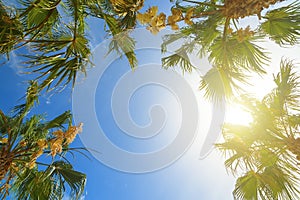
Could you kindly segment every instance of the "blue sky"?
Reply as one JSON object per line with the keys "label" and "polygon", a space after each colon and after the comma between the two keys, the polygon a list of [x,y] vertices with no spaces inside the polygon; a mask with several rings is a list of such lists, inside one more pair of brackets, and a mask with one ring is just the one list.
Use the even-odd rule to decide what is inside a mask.
{"label": "blue sky", "polygon": [[[98,199],[111,200],[137,200],[141,199],[148,200],[158,199],[163,200],[190,200],[203,199],[207,200],[232,199],[231,193],[234,186],[234,178],[227,173],[223,165],[223,159],[218,151],[214,151],[204,159],[199,159],[199,154],[209,125],[208,121],[212,115],[210,105],[202,97],[203,93],[199,92],[195,96],[199,101],[198,105],[200,110],[199,119],[198,133],[183,156],[170,165],[162,169],[146,173],[127,173],[110,168],[89,154],[91,160],[79,154],[72,161],[76,170],[87,173],[87,185],[83,199],[92,200]],[[176,105],[177,101],[172,98],[172,93],[156,85],[148,85],[136,91],[129,102],[129,106],[134,122],[141,126],[147,125],[151,120],[147,112],[150,106],[158,103],[166,105],[166,112],[169,111],[169,124],[166,124],[165,129],[161,134],[146,140],[142,140],[130,137],[117,127],[113,117],[109,100],[113,91],[114,86],[120,77],[129,72],[130,68],[125,59],[121,60],[116,59],[107,69],[105,75],[99,81],[95,95],[95,110],[97,118],[109,139],[117,146],[132,152],[150,152],[162,148],[172,142],[175,136],[172,130],[178,127],[169,125],[181,119],[177,117],[178,108],[172,109],[172,105]],[[16,105],[22,102],[21,98],[26,90],[26,82],[30,77],[20,73],[20,61],[17,56],[13,56],[10,61],[0,68],[0,89],[1,93],[0,104],[3,111],[8,112]],[[72,110],[72,95],[70,87],[61,92],[45,94],[40,98],[40,104],[34,109],[32,113],[46,113],[46,117],[50,119],[68,110]],[[91,46],[95,48],[104,40],[106,35],[103,31],[103,27],[94,20],[90,18],[90,32]],[[266,47],[275,51],[271,61],[277,63],[283,55],[299,61],[299,46],[284,51],[267,42]],[[138,54],[141,67],[153,63],[160,63],[159,50],[141,50]],[[146,5],[160,5],[161,11],[165,11],[171,4],[166,1],[152,0],[146,1]],[[195,77],[185,77],[191,81],[191,87],[197,90],[195,85],[198,80],[194,80]],[[84,146],[78,137],[72,145],[74,147],[80,147]],[[84,128],[83,135],[92,135],[93,128]],[[82,116],[83,121],[91,116]],[[258,92],[254,87],[253,92]],[[91,69],[88,73],[94,73]],[[21,52],[13,52],[16,54]]]}
{"label": "blue sky", "polygon": [[[94,199],[97,197],[104,199],[171,199],[177,200],[186,199],[198,199],[200,198],[213,200],[222,198],[231,199],[231,192],[233,188],[233,181],[232,177],[228,176],[223,166],[223,161],[218,153],[215,152],[205,159],[199,161],[199,155],[204,138],[207,133],[209,123],[207,123],[211,116],[210,104],[203,99],[198,89],[198,76],[186,75],[186,79],[190,81],[199,101],[199,108],[204,111],[200,113],[200,123],[198,132],[191,145],[182,157],[172,164],[162,169],[153,172],[136,174],[123,172],[112,169],[95,160],[91,163],[87,164],[84,168],[88,173],[87,194],[86,199]],[[157,85],[149,85],[140,88],[133,94],[128,106],[134,122],[141,126],[147,125],[150,121],[148,113],[150,106],[158,103],[164,105],[169,121],[161,132],[156,136],[146,139],[137,139],[129,136],[120,130],[113,118],[110,104],[110,100],[115,86],[124,74],[129,73],[134,77],[138,72],[132,73],[127,63],[122,60],[116,59],[107,68],[103,76],[99,80],[95,94],[95,105],[98,122],[108,138],[117,146],[128,151],[142,153],[154,151],[163,148],[171,143],[176,135],[177,124],[172,122],[172,120],[177,120],[176,109],[171,106],[177,104],[169,91]],[[146,68],[156,63],[160,63],[161,54],[159,49],[140,49],[137,54],[139,61],[139,68]],[[86,124],[83,132],[81,136],[88,139],[97,140],[93,131],[98,129],[89,125],[92,115],[85,114],[80,116],[75,116],[76,121]],[[86,83],[93,74],[97,72],[97,68],[89,70],[87,80],[80,81],[79,88]],[[85,96],[82,101],[82,109],[85,110],[90,106],[91,102],[85,100],[89,98]],[[155,40],[155,37],[145,31],[144,37],[151,41]],[[100,63],[98,67],[106,67],[104,59],[99,61],[100,54],[97,54],[97,59]],[[76,93],[78,88],[75,87],[75,98],[79,97]],[[93,88],[90,84],[84,89],[88,89]],[[133,80],[127,84],[135,84]],[[107,153],[100,151],[100,155]],[[208,111],[204,108],[208,106]],[[90,171],[92,172],[89,178]]]}

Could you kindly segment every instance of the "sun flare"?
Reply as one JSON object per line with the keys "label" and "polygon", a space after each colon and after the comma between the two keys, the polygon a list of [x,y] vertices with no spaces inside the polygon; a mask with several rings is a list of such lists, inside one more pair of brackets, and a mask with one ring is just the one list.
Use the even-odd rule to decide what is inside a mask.
{"label": "sun flare", "polygon": [[235,124],[247,125],[252,122],[253,119],[250,113],[249,113],[242,108],[242,105],[236,104],[231,104],[229,105],[228,105],[226,110],[225,117],[225,121],[226,123]]}

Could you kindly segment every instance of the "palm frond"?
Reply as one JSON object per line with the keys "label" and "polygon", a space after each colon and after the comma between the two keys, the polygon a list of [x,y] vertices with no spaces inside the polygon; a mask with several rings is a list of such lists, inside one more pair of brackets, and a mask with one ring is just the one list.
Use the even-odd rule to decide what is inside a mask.
{"label": "palm frond", "polygon": [[111,32],[113,37],[111,42],[109,46],[109,53],[114,50],[122,56],[122,52],[124,53],[127,58],[132,69],[135,69],[137,66],[137,62],[136,55],[134,51],[135,46],[135,42],[134,39],[129,36],[129,31],[124,31],[119,25],[119,24],[118,20],[113,17],[113,16],[105,14],[101,15],[106,22]]}
{"label": "palm frond", "polygon": [[[54,85],[54,88],[63,83],[63,87],[72,81],[73,88],[76,80],[77,73],[81,71],[81,72],[85,73],[86,68],[90,62],[89,61],[90,52],[88,44],[88,40],[84,36],[77,34],[77,36],[72,39],[67,39],[65,35],[63,35],[61,40],[53,41],[42,41],[34,44],[37,52],[42,48],[46,48],[48,49],[43,51],[47,53],[45,54],[35,56],[27,55],[23,55],[30,60],[23,62],[29,66],[27,67],[33,69],[32,72],[38,72],[42,74],[36,79],[42,79],[39,89],[40,90],[46,87],[49,89]],[[56,48],[66,48],[65,52],[57,51],[60,53],[56,53],[51,52],[56,44],[60,44]],[[49,44],[49,46],[46,45]]]}
{"label": "palm frond", "polygon": [[282,200],[289,199],[296,199],[300,194],[298,187],[299,183],[299,167],[298,163],[300,158],[299,141],[299,110],[294,108],[297,104],[299,96],[299,75],[293,70],[294,66],[291,61],[283,60],[280,64],[280,71],[274,78],[277,87],[274,89],[261,100],[257,100],[246,96],[243,97],[243,103],[254,118],[250,125],[244,126],[233,124],[229,125],[225,124],[223,128],[223,134],[224,142],[216,145],[224,154],[227,158],[224,165],[235,175],[242,173],[242,175],[237,179],[235,188],[233,194],[235,199],[264,199],[269,200],[278,199]]}
{"label": "palm frond", "polygon": [[131,69],[135,69],[137,66],[137,62],[136,55],[134,51],[135,47],[135,40],[129,36],[129,32],[127,31],[125,32],[120,32],[117,34],[113,36],[112,40],[109,45],[109,49],[108,54],[114,51],[116,52],[122,57],[124,53],[127,59],[130,65]]}
{"label": "palm frond", "polygon": [[280,64],[280,72],[275,76],[274,77],[274,81],[276,85],[276,87],[270,94],[266,95],[265,100],[265,102],[269,104],[272,108],[275,111],[273,112],[277,111],[277,113],[281,113],[286,109],[285,105],[286,106],[291,110],[298,110],[299,101],[300,95],[298,91],[299,91],[300,83],[299,79],[300,77],[296,72],[295,70],[295,66],[293,62],[288,60],[282,60]]}
{"label": "palm frond", "polygon": [[134,28],[136,24],[136,19],[137,11],[141,9],[142,8],[144,4],[144,0],[124,0],[120,1],[116,0],[112,0],[109,2],[111,2],[114,12],[120,16],[119,18],[120,24],[119,24],[123,30],[126,30]]}
{"label": "palm frond", "polygon": [[69,126],[72,120],[72,115],[70,111],[67,111],[62,114],[58,116],[50,121],[48,121],[45,125],[44,129],[45,129],[49,130],[47,129],[58,128],[63,128],[63,124],[67,124],[68,122]]}
{"label": "palm frond", "polygon": [[52,186],[53,182],[49,178],[45,180],[43,172],[38,172],[36,169],[32,170],[26,169],[23,173],[17,175],[19,176],[14,180],[14,183],[12,189],[14,195],[16,199],[22,200],[35,199],[49,199],[52,190]]}
{"label": "palm frond", "polygon": [[260,186],[259,178],[257,174],[253,171],[249,171],[243,176],[237,179],[235,188],[233,192],[233,196],[238,200],[247,200],[258,199],[258,195],[259,195],[257,190]]}
{"label": "palm frond", "polygon": [[237,71],[230,71],[230,69],[228,69],[221,67],[213,66],[203,77],[202,75],[202,79],[200,83],[200,89],[205,91],[205,97],[209,99],[214,102],[219,102],[224,99],[231,99],[234,95],[234,93],[242,90],[240,83],[244,83],[247,81],[245,80],[246,76],[245,75]]}
{"label": "palm frond", "polygon": [[83,193],[86,181],[86,175],[80,172],[73,170],[72,165],[69,164],[62,161],[56,161],[58,162],[54,162],[50,167],[54,167],[54,169],[51,175],[49,176],[54,177],[55,177],[62,183],[60,184],[65,184],[65,183],[69,186],[71,190],[71,194],[70,194],[74,199],[78,199],[81,195]]}
{"label": "palm frond", "polygon": [[291,45],[295,45],[299,40],[300,28],[300,5],[296,0],[295,2],[287,6],[275,9],[268,12],[267,13],[265,17],[266,21],[262,23],[260,27],[263,32],[265,33],[273,40],[278,44],[282,46],[287,44]]}
{"label": "palm frond", "polygon": [[175,53],[169,56],[162,58],[162,67],[166,69],[167,69],[170,67],[179,67],[181,68],[183,73],[186,72],[192,72],[193,69],[195,69],[189,58],[188,53],[189,52],[193,50],[192,45],[188,44],[187,44],[185,45],[184,45],[175,51]]}
{"label": "palm frond", "polygon": [[224,23],[224,20],[222,16],[218,13],[208,16],[206,20],[201,21],[197,22],[190,27],[195,31],[195,39],[197,42],[201,47],[201,48],[198,53],[199,57],[201,58],[207,55],[212,44],[213,44],[214,40],[222,36],[222,32],[220,30],[220,25]]}
{"label": "palm frond", "polygon": [[166,53],[167,51],[167,46],[179,40],[183,39],[193,33],[193,29],[187,28],[184,30],[186,31],[182,30],[181,30],[173,34],[167,34],[163,36],[163,43],[161,45],[161,49],[162,53]]}
{"label": "palm frond", "polygon": [[255,39],[250,37],[250,38],[240,41],[239,42],[235,35],[234,37],[230,37],[226,39],[222,37],[216,38],[213,43],[210,47],[210,51],[209,60],[216,65],[219,65],[230,68],[239,68],[244,69],[248,71],[253,71],[259,73],[265,73],[263,66],[269,59],[264,51],[264,49],[255,44]]}
{"label": "palm frond", "polygon": [[17,113],[15,114],[18,115],[22,116],[22,119],[29,111],[29,110],[33,108],[34,104],[38,104],[39,102],[39,86],[37,82],[38,81],[29,81],[29,85],[26,92],[25,99],[25,103],[20,105],[15,106],[13,110],[13,113]]}
{"label": "palm frond", "polygon": [[30,30],[40,27],[40,28],[48,26],[51,27],[56,23],[59,22],[60,17],[56,6],[57,6],[59,1],[55,0],[56,1],[41,1],[33,3],[34,7],[27,13],[26,17],[27,29]]}
{"label": "palm frond", "polygon": [[7,57],[9,57],[8,53],[12,50],[13,50],[15,43],[22,38],[23,38],[23,28],[19,19],[16,19],[14,14],[9,12],[10,9],[1,2],[0,3],[0,50],[0,54],[7,54]]}
{"label": "palm frond", "polygon": [[[68,138],[67,131],[73,126],[69,126],[68,130],[62,128],[65,123],[71,123],[71,113],[68,111],[49,121],[46,121],[42,115],[34,115],[28,118],[26,113],[12,117],[7,116],[0,110],[0,139],[6,138],[5,146],[0,141],[1,163],[1,172],[0,197],[10,194],[13,199],[27,200],[30,199],[54,199],[61,200],[68,190],[72,199],[78,199],[84,190],[86,179],[85,174],[74,170],[71,164],[68,160],[64,161],[58,161],[53,157],[52,163],[48,164],[37,162],[37,158],[43,154],[50,153],[53,151],[53,142],[60,142],[63,154],[69,151],[78,151],[85,148],[68,148],[69,142],[65,142]],[[59,132],[65,134],[63,140],[58,141],[58,137],[63,137],[57,135],[57,128],[66,132]],[[12,187],[9,191],[4,188],[5,184],[11,184]],[[3,169],[3,160],[7,167]],[[77,134],[76,129],[73,133]]]}

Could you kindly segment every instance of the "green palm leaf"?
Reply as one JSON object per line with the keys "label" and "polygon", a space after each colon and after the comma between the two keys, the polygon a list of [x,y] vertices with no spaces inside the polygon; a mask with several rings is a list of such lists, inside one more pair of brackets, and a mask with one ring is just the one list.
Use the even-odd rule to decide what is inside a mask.
{"label": "green palm leaf", "polygon": [[[7,142],[4,143],[0,142],[0,167],[1,171],[0,178],[0,197],[5,198],[9,193],[13,199],[27,200],[32,199],[54,199],[61,200],[68,190],[72,199],[78,199],[81,195],[84,189],[86,180],[86,175],[73,169],[72,165],[66,159],[66,162],[60,161],[55,161],[56,157],[53,157],[51,164],[37,162],[36,159],[43,154],[52,152],[51,142],[57,139],[56,130],[60,129],[67,132],[63,125],[67,123],[71,124],[71,116],[69,110],[50,121],[45,121],[42,115],[36,115],[26,118],[28,112],[25,113],[21,112],[12,117],[7,116],[0,110],[0,139],[6,138]],[[65,148],[69,144],[61,143],[63,154],[73,150],[79,150],[76,148]],[[12,185],[11,189],[6,189],[6,183]],[[31,165],[32,162],[40,167]],[[48,161],[45,157],[44,161]]]}
{"label": "green palm leaf", "polygon": [[26,170],[22,173],[18,175],[17,179],[14,181],[14,185],[12,189],[14,193],[16,198],[20,200],[35,199],[56,199],[61,200],[63,197],[66,189],[65,187],[67,184],[70,188],[70,197],[73,199],[78,199],[81,195],[84,189],[85,185],[86,178],[85,174],[73,170],[71,165],[62,161],[57,161],[51,165],[44,171],[30,170]]}
{"label": "green palm leaf", "polygon": [[245,75],[237,71],[230,71],[232,70],[224,67],[220,67],[214,66],[203,76],[202,75],[202,79],[200,83],[200,89],[205,91],[205,97],[215,102],[218,102],[225,99],[229,99],[233,97],[234,93],[241,90],[239,83],[245,83]]}
{"label": "green palm leaf", "polygon": [[16,199],[23,200],[36,199],[34,200],[41,199],[49,199],[52,189],[52,185],[53,183],[50,178],[46,179],[44,178],[44,174],[43,172],[39,172],[36,170],[25,170],[24,173],[18,175],[17,179],[14,182],[14,184],[12,190]]}
{"label": "green palm leaf", "polygon": [[136,55],[134,51],[135,46],[135,42],[129,35],[129,31],[127,31],[123,29],[119,26],[119,21],[113,16],[106,14],[101,15],[106,22],[111,32],[113,37],[111,42],[109,46],[109,50],[108,53],[115,51],[121,55],[122,57],[122,52],[124,53],[127,58],[132,69],[136,68],[137,66],[137,62]]}
{"label": "green palm leaf", "polygon": [[249,171],[248,173],[241,177],[236,181],[236,186],[234,191],[233,192],[235,199],[246,200],[258,200],[258,195],[257,188],[260,188],[258,176],[254,171]]}
{"label": "green palm leaf", "polygon": [[244,104],[253,117],[253,121],[248,126],[235,125],[237,124],[224,125],[223,132],[224,142],[216,145],[224,154],[227,158],[224,164],[234,175],[241,174],[237,180],[233,194],[236,199],[262,199],[271,200],[275,199],[282,200],[288,199],[292,200],[298,198],[300,194],[298,187],[300,170],[298,163],[300,159],[299,138],[299,128],[298,124],[299,110],[293,109],[298,101],[299,87],[299,76],[294,70],[293,62],[285,60],[280,62],[280,72],[274,78],[274,82],[276,83],[276,87],[260,101],[248,97],[244,97]]}
{"label": "green palm leaf", "polygon": [[170,67],[177,67],[179,66],[182,70],[183,74],[185,72],[192,72],[195,68],[191,63],[188,54],[188,52],[192,51],[192,45],[188,44],[184,45],[175,51],[175,53],[169,56],[162,58],[162,67],[166,69],[167,69]]}
{"label": "green palm leaf", "polygon": [[15,42],[23,38],[23,28],[21,22],[17,19],[15,17],[13,13],[14,12],[9,13],[10,8],[6,7],[0,0],[0,49],[0,54],[7,54],[7,57],[9,57],[9,52],[14,49],[13,48],[15,44]]}
{"label": "green palm leaf", "polygon": [[266,21],[262,23],[260,27],[262,31],[266,33],[273,40],[277,43],[281,45],[289,44],[291,45],[295,45],[299,39],[300,29],[300,4],[296,2],[295,2],[291,4],[290,5],[269,11],[264,18],[266,19]]}
{"label": "green palm leaf", "polygon": [[78,199],[81,195],[83,193],[86,181],[86,175],[80,172],[73,170],[72,165],[62,161],[58,161],[53,163],[50,167],[51,171],[50,177],[56,178],[57,181],[61,183],[58,183],[63,185],[67,184],[70,188],[71,190],[71,195],[74,199]]}
{"label": "green palm leaf", "polygon": [[225,39],[221,37],[215,39],[214,42],[210,47],[209,52],[210,50],[209,60],[216,65],[223,66],[229,68],[239,68],[244,69],[248,71],[254,71],[258,73],[265,73],[263,66],[269,59],[265,54],[266,54],[262,48],[258,46],[254,43],[257,38],[255,37],[252,38],[250,37],[242,41],[238,41],[237,36],[233,35],[234,36],[229,38]]}

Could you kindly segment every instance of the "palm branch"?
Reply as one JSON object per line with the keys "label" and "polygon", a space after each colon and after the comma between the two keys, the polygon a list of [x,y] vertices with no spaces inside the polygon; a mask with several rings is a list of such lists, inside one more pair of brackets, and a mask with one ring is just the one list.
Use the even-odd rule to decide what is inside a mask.
{"label": "palm branch", "polygon": [[267,12],[268,13],[262,18],[266,20],[260,25],[260,29],[279,45],[293,45],[297,44],[299,40],[300,30],[300,5],[299,3],[295,1],[295,2],[283,7],[272,10]]}
{"label": "palm branch", "polygon": [[[73,141],[79,131],[78,127],[72,126],[71,113],[68,111],[47,122],[43,115],[33,115],[30,117],[27,116],[31,107],[27,108],[28,104],[25,104],[24,108],[18,111],[14,116],[9,116],[0,111],[0,170],[0,196],[2,200],[7,196],[13,196],[18,199],[61,199],[69,190],[72,198],[77,198],[81,195],[85,185],[86,176],[83,174],[74,170],[70,162],[62,162],[59,158],[64,158],[64,154],[74,150],[81,150],[74,148],[69,148],[69,144]],[[51,154],[53,159],[42,159],[46,161],[52,160],[50,164],[38,162],[37,159],[43,155]],[[46,168],[42,166],[47,166],[46,170],[40,170]],[[69,185],[69,189],[65,188]],[[68,128],[65,127],[68,123]]]}
{"label": "palm branch", "polygon": [[83,191],[85,186],[86,176],[80,172],[73,170],[72,165],[62,161],[56,161],[47,167],[45,170],[39,171],[35,169],[33,170],[26,170],[22,173],[18,175],[14,182],[12,190],[15,198],[22,200],[33,199],[55,199],[60,200],[61,198],[62,200],[67,188],[65,186],[65,185],[69,186],[70,192],[69,197],[73,199],[79,199]]}
{"label": "palm branch", "polygon": [[0,9],[2,20],[1,25],[0,40],[1,46],[0,53],[8,53],[15,49],[21,48],[25,46],[29,48],[29,52],[24,55],[26,59],[24,63],[27,68],[29,73],[39,74],[36,79],[39,83],[39,92],[45,88],[48,90],[67,86],[70,82],[74,86],[78,72],[85,72],[87,66],[93,65],[89,60],[91,54],[89,44],[86,34],[87,27],[85,19],[89,16],[96,17],[105,22],[114,38],[112,42],[110,51],[115,50],[124,53],[133,69],[137,63],[135,56],[134,49],[135,45],[133,40],[127,35],[121,33],[134,27],[136,22],[135,17],[137,12],[143,5],[143,1],[126,1],[126,4],[121,4],[117,2],[104,0],[95,0],[91,1],[81,0],[66,0],[68,1],[54,0],[49,1],[43,0],[21,0],[18,5],[17,2],[11,9],[11,13],[8,12],[8,7],[1,2]]}
{"label": "palm branch", "polygon": [[[263,4],[256,2],[246,1],[241,4],[234,0],[222,1],[198,1],[184,0],[183,2],[179,1],[175,1],[175,7],[179,9],[184,13],[190,8],[194,8],[192,18],[194,23],[185,25],[173,36],[168,35],[164,41],[163,48],[163,52],[167,52],[167,46],[172,43],[178,40],[180,34],[184,37],[188,36],[191,42],[182,44],[183,47],[188,45],[192,48],[196,47],[199,49],[198,54],[200,58],[208,56],[212,66],[217,66],[212,71],[223,68],[225,73],[224,77],[230,77],[233,72],[243,74],[250,72],[261,74],[265,72],[264,66],[268,64],[269,58],[268,54],[259,42],[268,37],[280,45],[286,44],[291,45],[297,44],[299,35],[299,4],[295,2],[286,6],[279,6],[276,8],[270,9],[265,13],[260,11],[267,9],[269,5],[281,1],[267,1]],[[239,91],[239,84],[231,84],[227,95],[223,91],[212,88],[210,93],[208,85],[203,86],[203,79],[200,88],[206,89],[206,96],[213,95],[210,99],[218,100],[237,94],[231,91]],[[247,17],[253,15],[259,15],[257,20],[258,28],[251,31],[249,27],[245,28],[240,27],[239,20],[241,18]],[[179,62],[179,57],[177,62],[164,62],[171,59],[175,60],[175,56],[168,56],[163,59],[163,64],[166,68],[171,67],[175,64],[179,65],[185,71],[188,65],[186,62]],[[233,81],[222,82],[224,79],[217,79],[221,82],[215,85],[223,85],[227,88],[226,84],[235,82]],[[247,83],[247,78],[244,77],[239,80],[242,83]],[[233,80],[234,76],[229,79]],[[206,76],[210,76],[211,72]],[[217,91],[221,92],[217,95]]]}
{"label": "palm branch", "polygon": [[233,124],[225,124],[223,130],[224,142],[216,145],[228,158],[225,162],[225,166],[234,174],[240,176],[237,180],[233,194],[236,199],[296,199],[300,194],[298,189],[300,169],[299,167],[300,155],[300,150],[298,146],[300,144],[299,125],[299,110],[295,109],[295,105],[299,102],[299,75],[294,70],[294,65],[291,61],[283,60],[280,64],[280,72],[274,78],[274,82],[276,83],[276,87],[260,101],[249,97],[244,97],[242,101],[246,108],[253,115],[253,120],[248,126],[244,126]]}

